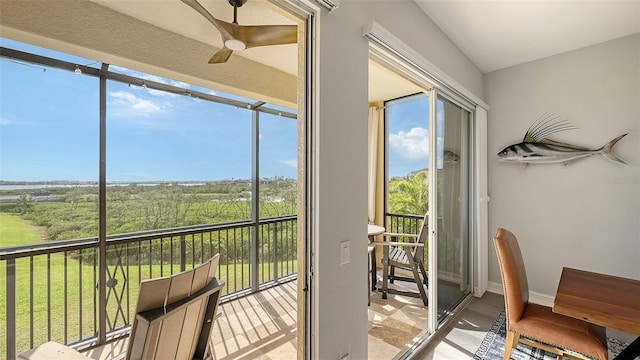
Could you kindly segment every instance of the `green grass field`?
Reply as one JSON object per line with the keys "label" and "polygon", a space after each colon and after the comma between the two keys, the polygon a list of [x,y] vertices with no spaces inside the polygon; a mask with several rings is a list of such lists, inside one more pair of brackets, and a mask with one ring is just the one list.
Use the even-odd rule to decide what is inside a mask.
{"label": "green grass field", "polygon": [[[94,290],[97,283],[97,268],[86,262],[82,263],[76,253],[58,253],[50,255],[43,255],[16,260],[16,315],[17,333],[16,340],[18,353],[50,340],[61,342],[71,342],[83,338],[94,336],[97,326],[98,295]],[[135,308],[140,280],[148,278],[169,275],[171,269],[165,265],[162,274],[160,265],[141,265],[139,272],[137,266],[130,267],[127,275],[109,268],[119,282],[107,296],[107,311],[109,319],[106,328],[123,326],[131,322]],[[20,239],[23,244],[42,242],[38,228],[23,220],[17,215],[4,213],[0,213],[0,232],[1,246],[9,246],[22,245],[13,239]],[[249,286],[251,270],[249,265],[222,264],[219,270],[218,277],[227,283],[223,293],[239,290]],[[0,261],[0,339],[6,338],[6,274],[6,263]],[[273,264],[266,264],[259,267],[259,279],[271,279],[273,275]],[[5,341],[0,341],[0,359],[4,359],[6,352]],[[296,261],[289,265],[289,272],[296,272]],[[115,297],[122,297],[120,309]],[[281,263],[279,267],[286,271],[286,263]],[[33,322],[33,334],[30,330]],[[180,271],[174,267],[173,272]],[[284,272],[279,269],[280,276]]]}
{"label": "green grass field", "polygon": [[42,241],[36,228],[30,225],[20,218],[18,214],[0,212],[0,247],[14,246],[26,244],[38,243]]}

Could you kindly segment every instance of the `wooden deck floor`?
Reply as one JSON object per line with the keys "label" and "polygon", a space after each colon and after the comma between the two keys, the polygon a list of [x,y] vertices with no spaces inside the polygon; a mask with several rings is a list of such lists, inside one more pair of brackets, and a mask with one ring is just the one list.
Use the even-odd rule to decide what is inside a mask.
{"label": "wooden deck floor", "polygon": [[[223,314],[217,321],[212,338],[214,338],[213,357],[218,360],[237,359],[296,359],[296,282],[291,282],[261,292],[257,294],[221,305]],[[389,360],[398,354],[411,339],[426,327],[427,310],[418,299],[390,295],[388,300],[382,300],[380,294],[372,294],[372,303],[369,309],[369,329],[368,360]],[[417,359],[471,359],[474,353],[504,305],[502,296],[488,293],[482,299],[474,298],[460,315],[424,350],[418,354]]]}
{"label": "wooden deck floor", "polygon": [[[239,359],[284,360],[296,359],[296,325],[297,287],[296,282],[292,281],[221,305],[212,335],[212,359],[221,360]],[[372,304],[369,308],[369,327],[368,360],[389,360],[394,358],[412,337],[426,327],[427,310],[418,299],[390,295],[388,300],[382,300],[379,293],[371,295]],[[413,358],[424,360],[470,360],[505,304],[502,295],[487,293],[481,298],[473,298],[459,315],[452,321],[418,354]],[[84,353],[94,359],[112,359],[121,355],[126,346],[126,340]],[[608,330],[608,335],[625,341],[634,340],[631,335]]]}
{"label": "wooden deck floor", "polygon": [[[245,359],[272,360],[288,360],[296,358],[296,298],[297,284],[293,281],[221,305],[219,309],[220,317],[216,320],[212,335],[212,358],[218,360]],[[371,299],[372,303],[369,309],[369,327],[368,360],[388,360],[397,355],[412,338],[425,328],[427,319],[427,309],[421,304],[421,300],[391,294],[388,300],[382,300],[380,294],[374,294]],[[503,306],[503,296],[488,294],[480,299],[473,299],[459,317],[434,341],[418,355],[417,359],[470,359]],[[83,353],[91,358],[99,360],[122,358],[126,349],[126,338]]]}

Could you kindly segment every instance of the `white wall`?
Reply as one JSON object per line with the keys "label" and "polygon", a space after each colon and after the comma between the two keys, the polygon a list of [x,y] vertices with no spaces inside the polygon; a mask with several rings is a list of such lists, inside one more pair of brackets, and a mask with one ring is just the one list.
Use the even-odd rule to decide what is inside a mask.
{"label": "white wall", "polygon": [[[368,42],[362,35],[362,27],[373,20],[377,22],[468,89],[474,91],[477,96],[482,96],[482,74],[412,1],[365,1],[343,0],[338,9],[330,13],[323,12],[320,17],[319,48],[319,116],[317,120],[316,181],[315,233],[316,237],[316,282],[315,293],[317,321],[315,338],[319,359],[338,359],[349,352],[352,359],[367,359],[367,353],[366,258],[367,188],[367,146]],[[351,263],[340,266],[339,257],[340,241],[351,241]]]}
{"label": "white wall", "polygon": [[[562,267],[566,266],[640,279],[640,35],[635,35],[486,74],[485,79],[485,95],[491,106],[488,123],[489,177],[489,227],[492,237],[499,226],[509,229],[518,237],[527,270],[530,290],[551,296],[555,294]],[[598,155],[577,162],[566,167],[561,164],[530,165],[526,168],[518,164],[498,162],[496,154],[507,145],[520,142],[527,128],[545,112],[556,113],[580,129],[556,134],[554,139],[597,149],[619,135],[630,132],[613,150],[630,164],[615,164]],[[502,282],[492,242],[489,250],[489,282]]]}

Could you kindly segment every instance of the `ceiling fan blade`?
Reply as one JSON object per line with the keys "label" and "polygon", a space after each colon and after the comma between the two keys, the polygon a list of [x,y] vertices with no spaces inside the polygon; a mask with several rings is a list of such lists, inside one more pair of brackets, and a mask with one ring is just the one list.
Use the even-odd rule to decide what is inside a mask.
{"label": "ceiling fan blade", "polygon": [[233,52],[233,51],[225,47],[221,49],[212,56],[208,62],[210,64],[219,63],[223,63],[227,61],[230,57]]}
{"label": "ceiling fan blade", "polygon": [[238,25],[233,27],[233,33],[237,39],[243,41],[247,46],[247,48],[252,47],[275,45],[290,44],[297,43],[297,25],[268,25],[246,26]]}
{"label": "ceiling fan blade", "polygon": [[228,23],[224,22],[221,20],[217,19],[210,14],[202,5],[195,0],[180,0],[195,10],[199,13],[212,24],[217,28],[221,35],[223,42],[234,37],[232,35],[228,30]]}

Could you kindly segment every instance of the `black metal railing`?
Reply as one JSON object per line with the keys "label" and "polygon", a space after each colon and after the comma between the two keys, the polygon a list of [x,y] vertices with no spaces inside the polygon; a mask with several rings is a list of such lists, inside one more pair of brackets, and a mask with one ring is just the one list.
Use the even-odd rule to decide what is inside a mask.
{"label": "black metal railing", "polygon": [[297,217],[293,215],[259,220],[258,224],[247,221],[159,230],[106,236],[106,309],[99,309],[99,244],[97,238],[50,242],[25,246],[0,248],[0,279],[4,283],[0,291],[0,299],[5,308],[0,307],[0,352],[0,359],[5,353],[7,359],[15,358],[16,354],[50,340],[84,347],[99,344],[98,335],[101,319],[105,319],[106,339],[127,335],[136,307],[139,284],[141,280],[165,276],[196,267],[218,252],[221,256],[217,277],[224,281],[222,302],[250,293],[264,287],[295,278],[297,262]]}
{"label": "black metal railing", "polygon": [[414,234],[418,234],[425,215],[404,214],[386,213],[386,223],[385,227],[387,232],[397,233]]}

